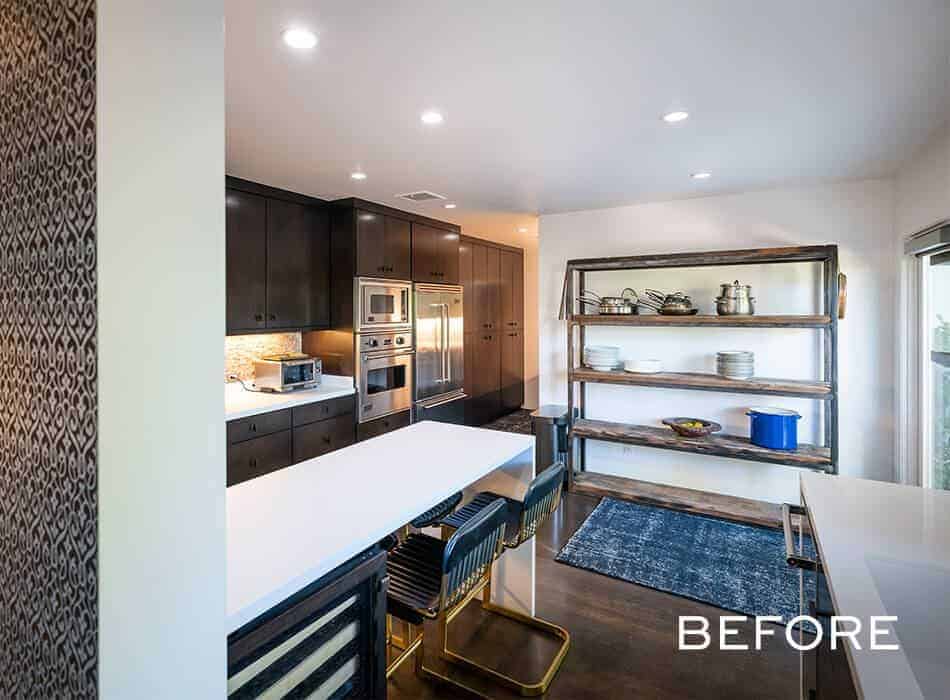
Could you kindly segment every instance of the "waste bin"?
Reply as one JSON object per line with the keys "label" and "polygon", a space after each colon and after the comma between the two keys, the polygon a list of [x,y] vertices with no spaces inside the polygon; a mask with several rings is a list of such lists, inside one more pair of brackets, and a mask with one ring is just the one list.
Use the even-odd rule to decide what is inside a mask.
{"label": "waste bin", "polygon": [[567,406],[550,404],[542,406],[531,413],[532,431],[536,438],[535,457],[536,473],[540,473],[556,463],[566,463],[567,451],[567,435],[568,415]]}

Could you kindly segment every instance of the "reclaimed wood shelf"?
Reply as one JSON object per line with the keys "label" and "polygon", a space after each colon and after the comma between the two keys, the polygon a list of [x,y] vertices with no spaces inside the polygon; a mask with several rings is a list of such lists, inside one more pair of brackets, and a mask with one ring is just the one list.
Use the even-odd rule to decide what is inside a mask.
{"label": "reclaimed wood shelf", "polygon": [[832,395],[830,382],[792,380],[754,377],[748,380],[730,379],[717,374],[701,373],[662,372],[656,373],[634,373],[621,370],[601,371],[579,366],[572,371],[570,377],[571,381],[679,389],[794,397],[817,399],[828,398]]}
{"label": "reclaimed wood shelf", "polygon": [[588,314],[575,314],[570,319],[573,324],[583,326],[599,325],[604,326],[669,327],[722,327],[745,328],[824,328],[831,325],[831,317],[827,315],[770,315],[736,316],[703,315],[679,316],[652,314],[610,315]]}
{"label": "reclaimed wood shelf", "polygon": [[950,352],[935,351],[931,351],[931,358],[934,363],[941,365],[945,367],[950,367]]}
{"label": "reclaimed wood shelf", "polygon": [[748,438],[720,433],[698,438],[684,437],[678,435],[668,428],[585,419],[577,419],[573,425],[573,436],[590,439],[640,446],[762,462],[827,471],[832,464],[830,448],[803,443],[794,451],[776,450],[753,445]]}

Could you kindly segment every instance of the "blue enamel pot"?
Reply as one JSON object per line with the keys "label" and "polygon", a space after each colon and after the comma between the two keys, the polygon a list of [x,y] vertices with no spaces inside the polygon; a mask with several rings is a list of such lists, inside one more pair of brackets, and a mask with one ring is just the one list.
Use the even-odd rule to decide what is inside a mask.
{"label": "blue enamel pot", "polygon": [[748,409],[747,414],[750,418],[751,426],[751,443],[761,447],[782,450],[796,450],[798,446],[797,435],[797,424],[801,416],[796,411],[779,408],[761,408],[757,407]]}

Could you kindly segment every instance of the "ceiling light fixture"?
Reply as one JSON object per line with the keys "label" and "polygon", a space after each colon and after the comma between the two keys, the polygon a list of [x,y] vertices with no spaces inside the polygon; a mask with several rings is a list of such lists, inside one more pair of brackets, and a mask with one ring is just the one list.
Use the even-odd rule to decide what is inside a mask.
{"label": "ceiling light fixture", "polygon": [[317,45],[318,40],[315,34],[309,30],[303,28],[295,27],[284,31],[282,35],[283,41],[290,47],[296,49],[312,49]]}
{"label": "ceiling light fixture", "polygon": [[526,227],[519,227],[518,230],[519,233],[526,233],[528,232],[528,228]]}
{"label": "ceiling light fixture", "polygon": [[662,116],[663,121],[670,124],[675,123],[681,122],[685,120],[689,117],[689,113],[685,111],[673,111],[668,113],[667,113]]}
{"label": "ceiling light fixture", "polygon": [[444,208],[449,209],[454,209],[458,206],[454,203],[448,203],[444,205]]}
{"label": "ceiling light fixture", "polygon": [[422,113],[420,116],[422,123],[429,125],[436,125],[440,124],[444,121],[444,117],[440,112],[433,110],[429,110]]}
{"label": "ceiling light fixture", "polygon": [[351,173],[350,177],[354,180],[361,181],[366,179],[367,177],[366,173],[361,171],[356,171]]}
{"label": "ceiling light fixture", "polygon": [[690,174],[690,178],[697,180],[703,180],[708,179],[712,176],[710,172],[695,172]]}

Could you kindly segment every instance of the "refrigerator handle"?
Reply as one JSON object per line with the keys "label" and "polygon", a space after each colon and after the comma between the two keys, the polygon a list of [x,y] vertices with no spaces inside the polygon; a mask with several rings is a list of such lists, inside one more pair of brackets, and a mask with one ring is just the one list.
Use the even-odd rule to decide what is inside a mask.
{"label": "refrigerator handle", "polygon": [[442,364],[442,378],[444,383],[449,383],[451,378],[450,376],[449,355],[449,321],[448,304],[443,303],[441,306],[442,320],[442,335],[441,342]]}

